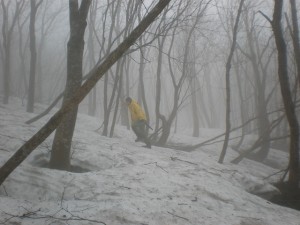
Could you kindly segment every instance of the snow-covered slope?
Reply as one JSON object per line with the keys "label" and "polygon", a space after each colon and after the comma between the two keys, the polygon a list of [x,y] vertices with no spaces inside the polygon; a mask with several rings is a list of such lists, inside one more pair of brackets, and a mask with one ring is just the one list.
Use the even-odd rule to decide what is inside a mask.
{"label": "snow-covered slope", "polygon": [[[236,156],[236,152],[228,150],[224,164],[217,163],[221,144],[217,143],[189,152],[164,148],[154,147],[150,149],[143,148],[141,143],[134,143],[134,135],[123,127],[118,127],[114,138],[103,137],[95,131],[100,125],[102,121],[83,115],[79,115],[72,147],[72,164],[89,172],[75,173],[53,170],[42,167],[49,156],[53,137],[51,136],[22,163],[8,178],[0,188],[0,224],[15,224],[30,225],[54,224],[89,225],[93,224],[126,225],[184,225],[188,224],[201,225],[300,225],[300,212],[295,210],[276,205],[251,193],[264,193],[278,191],[269,183],[279,178],[275,176],[264,179],[278,170],[245,159],[238,165],[233,165],[228,162]],[[24,112],[26,108],[16,101],[9,105],[0,105],[0,148],[1,154],[0,161],[1,165],[29,138],[44,124],[47,118],[26,126],[25,121],[33,116]],[[202,130],[202,136],[198,139],[178,134],[172,136],[172,141],[184,144],[193,142],[198,143],[213,136],[220,131]],[[278,158],[284,169],[287,162],[287,155],[273,151],[272,158]]]}

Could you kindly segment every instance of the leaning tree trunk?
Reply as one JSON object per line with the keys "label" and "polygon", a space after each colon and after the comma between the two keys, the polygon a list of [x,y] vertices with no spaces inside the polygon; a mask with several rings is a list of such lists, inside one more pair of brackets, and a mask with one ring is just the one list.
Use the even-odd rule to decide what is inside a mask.
{"label": "leaning tree trunk", "polygon": [[290,187],[293,189],[298,187],[300,179],[299,156],[299,124],[295,110],[295,104],[294,104],[290,88],[288,72],[287,51],[287,47],[284,38],[281,26],[282,10],[283,4],[283,0],[275,0],[273,19],[271,22],[273,30],[278,53],[278,73],[280,84],[281,92],[285,109],[285,111],[289,125],[290,131],[290,146],[289,169],[289,177],[288,182]]}
{"label": "leaning tree trunk", "polygon": [[[70,36],[67,48],[67,79],[63,104],[64,105],[72,98],[75,91],[81,86],[82,76],[82,66],[84,46],[84,35],[87,23],[86,20],[91,0],[83,1],[82,2],[79,9],[78,0],[69,0],[70,16]],[[78,106],[76,106],[64,119],[57,129],[53,142],[50,163],[51,168],[66,170],[70,170],[70,154],[72,139],[74,131],[77,116]]]}

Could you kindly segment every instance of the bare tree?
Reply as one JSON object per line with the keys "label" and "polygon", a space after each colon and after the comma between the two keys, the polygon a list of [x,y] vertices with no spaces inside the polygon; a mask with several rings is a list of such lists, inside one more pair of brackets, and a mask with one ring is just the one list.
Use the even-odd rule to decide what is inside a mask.
{"label": "bare tree", "polygon": [[[245,55],[250,62],[253,70],[254,84],[255,102],[258,119],[257,121],[258,133],[259,138],[264,137],[263,141],[261,143],[260,149],[256,155],[257,160],[262,161],[267,157],[269,151],[270,145],[270,138],[271,134],[265,130],[269,129],[270,123],[267,112],[268,110],[268,104],[270,99],[273,92],[270,92],[269,96],[267,96],[267,83],[268,74],[267,69],[271,61],[274,51],[272,51],[272,47],[270,45],[270,41],[272,36],[268,39],[266,44],[263,49],[260,49],[258,41],[258,36],[254,26],[255,20],[255,15],[250,18],[250,13],[248,7],[247,9],[244,20],[246,27],[246,33],[247,41],[249,52],[246,52],[240,48],[239,48],[241,52]],[[268,53],[267,49],[271,49],[271,53],[267,58],[264,54]]]}
{"label": "bare tree", "polygon": [[[163,124],[165,120],[166,121],[164,116],[160,114],[161,95],[161,79],[163,60],[163,48],[165,40],[167,35],[166,34],[161,37],[158,37],[157,41],[158,47],[157,65],[156,74],[156,86],[155,93],[156,97],[155,104],[155,112],[156,116],[155,129],[156,136],[158,135],[159,125],[159,120],[161,119]],[[166,21],[166,14],[167,10],[166,10],[162,18],[163,18],[163,21]],[[154,137],[155,139],[157,138],[155,137]]]}
{"label": "bare tree", "polygon": [[[196,131],[199,132],[199,125],[198,116],[196,115],[197,111],[195,108],[197,105],[195,97],[196,88],[195,87],[196,79],[196,75],[195,54],[195,39],[195,35],[196,30],[199,25],[201,19],[204,15],[208,6],[211,1],[199,1],[196,6],[189,3],[189,7],[197,9],[192,15],[192,19],[190,21],[186,22],[183,31],[184,35],[184,39],[182,67],[181,75],[177,82],[171,67],[170,68],[170,72],[172,79],[172,83],[174,87],[174,94],[173,107],[170,114],[168,118],[163,125],[161,138],[158,142],[162,145],[165,144],[169,135],[172,123],[176,116],[179,108],[186,96],[181,93],[183,88],[183,84],[187,78],[188,80],[188,89],[191,89],[192,100],[194,125],[194,137],[200,134],[195,133]],[[184,95],[180,99],[180,95]],[[170,54],[168,54],[168,55],[170,59]]]}
{"label": "bare tree", "polygon": [[297,67],[297,78],[300,86],[300,43],[299,32],[298,23],[297,8],[296,1],[294,0],[290,0],[290,4],[292,20],[293,29],[292,34],[293,43],[294,49],[295,59]]}
{"label": "bare tree", "polygon": [[[242,65],[240,57],[236,54],[234,55],[237,57],[233,58],[234,65],[235,63],[234,69],[236,77],[237,82],[238,94],[240,106],[240,115],[242,123],[246,120],[245,111],[244,95],[242,89],[242,80],[240,74],[241,69]],[[238,143],[234,147],[238,149],[239,149],[241,145],[243,142],[246,131],[244,125],[241,129],[241,137]]]}
{"label": "bare tree", "polygon": [[229,55],[227,61],[226,66],[226,70],[225,74],[226,78],[226,125],[225,138],[221,154],[218,163],[223,163],[225,156],[229,140],[230,130],[231,128],[230,115],[231,105],[230,107],[231,102],[230,97],[230,76],[231,62],[236,45],[237,35],[239,20],[241,13],[244,1],[245,0],[241,0],[240,2],[238,11],[233,31],[233,38],[231,47]]}
{"label": "bare tree", "polygon": [[[64,106],[72,97],[74,92],[81,86],[82,78],[82,67],[84,47],[84,35],[87,24],[86,20],[91,2],[91,0],[81,1],[80,7],[78,4],[78,0],[69,0],[70,20],[70,37],[68,42],[67,59],[67,80],[65,89],[65,93],[63,101]],[[78,107],[75,107],[68,115],[59,126],[56,131],[53,142],[50,163],[50,167],[57,169],[70,170],[70,155],[72,139],[74,131],[77,115]]]}
{"label": "bare tree", "polygon": [[[92,4],[90,10],[88,24],[88,36],[87,47],[88,55],[89,69],[90,69],[96,65],[95,52],[95,45],[94,40],[96,21],[97,13],[98,1],[92,1]],[[96,112],[97,90],[95,85],[95,87],[89,95],[88,98],[88,113],[91,117],[96,115]]]}
{"label": "bare tree", "polygon": [[270,21],[273,29],[275,39],[278,53],[278,73],[280,84],[281,92],[285,109],[285,111],[289,125],[290,131],[290,147],[289,170],[289,180],[288,178],[289,185],[293,190],[297,191],[300,180],[299,155],[299,124],[295,110],[295,104],[294,104],[290,88],[288,72],[287,49],[281,25],[282,16],[283,0],[274,0],[275,4],[274,5],[273,19],[274,20]]}
{"label": "bare tree", "polygon": [[[171,41],[169,45],[169,50],[167,54],[168,57],[169,71],[171,78],[171,82],[173,89],[173,98],[171,110],[167,116],[162,113],[160,108],[161,94],[161,88],[162,84],[161,77],[163,61],[163,50],[164,44],[166,40],[166,34],[160,40],[158,37],[158,48],[159,50],[158,59],[156,87],[156,122],[155,133],[157,134],[159,129],[161,129],[161,134],[158,140],[157,139],[157,144],[161,146],[165,145],[169,137],[171,130],[172,125],[177,115],[179,109],[182,104],[186,98],[187,91],[183,91],[183,86],[186,80],[190,73],[189,69],[190,65],[189,58],[190,54],[190,50],[192,37],[196,27],[203,16],[205,12],[210,1],[203,1],[197,2],[197,5],[193,5],[197,9],[192,11],[192,13],[185,15],[182,15],[186,12],[190,3],[183,4],[183,2],[181,1],[176,13],[176,20],[171,21],[170,25],[171,35]],[[186,36],[183,47],[183,56],[181,73],[178,79],[174,71],[173,64],[171,59],[173,58],[171,54],[175,38],[175,35],[180,24],[180,20],[184,21],[184,18],[188,18],[188,16],[192,18],[187,30],[183,29],[182,31]],[[161,128],[159,128],[159,119],[161,122]],[[179,17],[181,15],[185,16],[183,19]]]}
{"label": "bare tree", "polygon": [[[115,83],[117,88],[116,92],[117,92],[115,103],[114,111],[109,136],[113,138],[114,129],[117,121],[117,117],[119,112],[119,108],[120,106],[120,110],[124,110],[125,104],[121,104],[119,103],[125,101],[120,98],[124,98],[123,91],[123,86],[124,80],[128,73],[128,70],[126,70],[126,64],[131,62],[128,55],[126,55],[117,63],[116,70],[115,75],[116,73],[116,78]],[[128,9],[126,11],[126,21],[125,25],[126,29],[124,30],[123,35],[124,37],[129,36],[128,35],[133,28],[134,22],[138,16],[141,6],[140,2],[132,1],[130,1],[127,5]],[[120,33],[121,32],[120,27],[121,17],[120,12],[118,15],[117,13],[117,18],[118,22],[116,28],[116,33]],[[118,45],[120,41],[118,39]],[[125,72],[126,76],[123,76]],[[127,111],[127,106],[126,109]]]}
{"label": "bare tree", "polygon": [[196,74],[196,57],[195,53],[196,45],[196,38],[194,34],[191,41],[190,51],[189,49],[190,53],[191,56],[189,57],[190,65],[190,73],[188,77],[189,77],[189,83],[191,91],[192,110],[193,126],[193,137],[199,137],[200,133],[199,131],[200,127],[199,113],[198,108],[197,95],[196,95],[198,87],[197,86],[198,82],[199,84]]}
{"label": "bare tree", "polygon": [[[130,0],[123,6],[121,1],[108,1],[103,17],[103,25],[102,40],[100,54],[106,55],[115,44],[120,42],[121,38],[128,34],[132,29],[135,23],[135,19],[137,18],[137,10],[141,2],[137,1]],[[113,134],[115,121],[119,104],[119,99],[121,96],[122,88],[119,84],[123,82],[123,78],[120,77],[124,71],[125,61],[121,62],[118,62],[116,66],[109,71],[112,76],[105,76],[104,82],[103,97],[103,115],[104,113],[102,135],[107,136],[109,133],[110,137]],[[112,113],[115,107],[113,122],[111,123],[110,132],[109,131],[110,122]],[[110,27],[108,30],[108,36],[106,39],[105,35],[107,27],[106,23],[110,23]],[[123,15],[121,15],[124,6],[125,16],[126,20],[124,21],[121,19]]]}
{"label": "bare tree", "polygon": [[[108,4],[107,5],[107,9],[105,10],[103,26],[102,48],[101,50],[102,54],[106,55],[108,51],[109,52],[113,45],[114,41],[113,36],[113,32],[115,31],[116,21],[117,16],[116,18],[117,13],[119,13],[120,1],[113,1]],[[112,95],[109,101],[109,93],[108,89],[109,85],[109,80],[110,76],[105,76],[104,80],[103,99],[103,116],[104,114],[103,123],[103,128],[102,135],[106,136],[108,135],[109,119],[114,97],[115,92],[111,91]],[[108,38],[107,39],[107,47],[105,50],[104,46],[105,40],[106,42],[105,33],[106,23],[108,19],[109,13],[111,14],[111,20]],[[114,82],[114,89],[116,89],[116,82]]]}
{"label": "bare tree", "polygon": [[[138,102],[142,102],[143,108],[145,112],[146,116],[148,120],[148,124],[150,123],[150,119],[148,105],[146,100],[145,87],[144,77],[145,73],[146,55],[146,49],[142,47],[140,47],[139,54],[140,52],[139,59],[139,77],[138,94],[138,98],[139,96]],[[143,37],[139,38],[139,46],[143,46],[146,42],[146,40],[145,36],[141,36]],[[138,19],[139,23],[142,19],[141,11],[143,10],[139,9]]]}
{"label": "bare tree", "polygon": [[36,19],[36,15],[37,11],[43,0],[39,0],[38,4],[37,2],[36,4],[36,0],[31,0],[30,3],[31,7],[30,16],[30,24],[29,28],[30,42],[30,51],[31,55],[30,62],[30,75],[29,79],[28,96],[27,108],[27,112],[33,112],[34,110],[34,99],[35,95],[36,69],[37,59],[36,42],[35,25]]}

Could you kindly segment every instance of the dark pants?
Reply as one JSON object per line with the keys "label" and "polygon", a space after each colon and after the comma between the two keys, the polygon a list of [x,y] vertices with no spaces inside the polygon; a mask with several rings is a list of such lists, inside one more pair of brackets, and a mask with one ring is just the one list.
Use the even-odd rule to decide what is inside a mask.
{"label": "dark pants", "polygon": [[140,140],[144,142],[147,146],[147,147],[151,147],[151,144],[147,136],[146,127],[146,121],[142,120],[139,120],[132,123],[132,129],[136,135],[137,136],[137,140]]}

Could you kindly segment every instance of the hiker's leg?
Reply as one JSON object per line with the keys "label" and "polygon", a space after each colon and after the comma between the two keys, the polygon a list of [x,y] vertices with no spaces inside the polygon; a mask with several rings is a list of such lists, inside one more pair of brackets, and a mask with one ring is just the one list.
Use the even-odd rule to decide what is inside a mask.
{"label": "hiker's leg", "polygon": [[132,129],[135,134],[137,137],[138,138],[134,141],[138,141],[142,139],[141,135],[140,134],[141,132],[140,131],[139,124],[136,122],[132,124]]}
{"label": "hiker's leg", "polygon": [[144,126],[146,126],[145,121],[141,120],[137,121],[132,124],[132,128],[137,137],[137,140],[135,141],[143,141],[146,145],[146,147],[151,148],[151,144],[147,136],[148,136],[146,131],[146,127]]}
{"label": "hiker's leg", "polygon": [[139,120],[135,122],[132,125],[132,129],[135,134],[137,137],[136,141],[135,139],[136,142],[140,141],[144,141],[144,138],[148,136],[145,136],[144,134],[143,121],[141,120]]}
{"label": "hiker's leg", "polygon": [[143,142],[145,143],[148,148],[151,148],[151,144],[148,138],[148,136],[146,130],[146,126],[145,121],[142,120],[138,122],[139,132],[140,136],[143,138]]}

